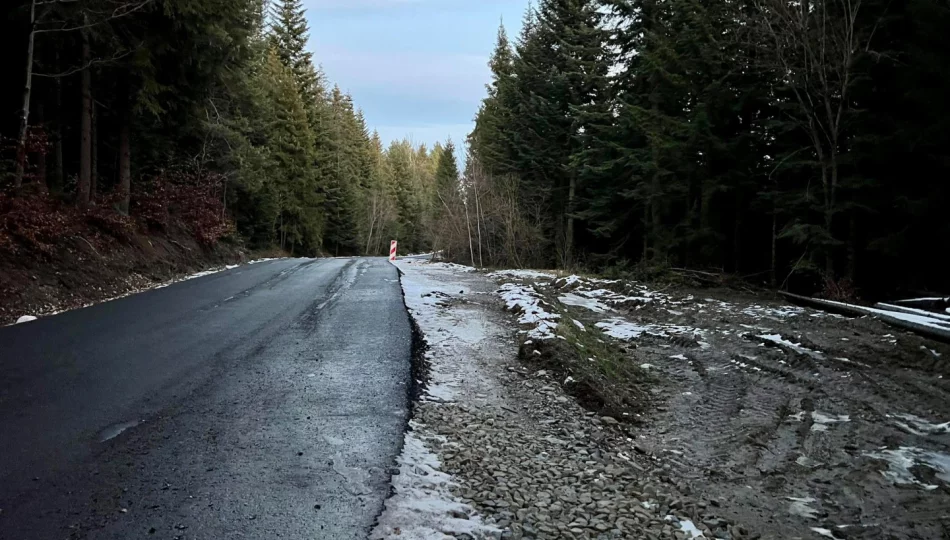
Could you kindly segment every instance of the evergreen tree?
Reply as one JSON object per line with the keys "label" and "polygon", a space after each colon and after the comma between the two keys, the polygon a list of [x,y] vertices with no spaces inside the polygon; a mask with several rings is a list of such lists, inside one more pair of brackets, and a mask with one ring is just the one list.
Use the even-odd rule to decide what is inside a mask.
{"label": "evergreen tree", "polygon": [[458,191],[459,179],[459,172],[456,160],[454,143],[450,139],[437,157],[437,169],[435,175],[435,183],[438,193],[443,197],[450,193]]}

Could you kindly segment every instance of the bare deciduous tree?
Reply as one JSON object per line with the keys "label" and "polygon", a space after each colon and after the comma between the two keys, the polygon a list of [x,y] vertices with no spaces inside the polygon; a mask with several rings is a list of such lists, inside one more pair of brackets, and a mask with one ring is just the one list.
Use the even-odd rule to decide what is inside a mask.
{"label": "bare deciduous tree", "polygon": [[773,74],[780,86],[789,88],[795,104],[789,108],[789,118],[807,134],[819,164],[823,197],[822,202],[826,273],[834,274],[834,218],[839,209],[838,194],[840,183],[839,171],[842,151],[846,140],[845,122],[852,107],[850,92],[855,81],[855,63],[860,53],[869,51],[876,27],[862,28],[858,17],[862,7],[862,0],[755,0],[756,13],[749,27],[757,44],[754,60]]}

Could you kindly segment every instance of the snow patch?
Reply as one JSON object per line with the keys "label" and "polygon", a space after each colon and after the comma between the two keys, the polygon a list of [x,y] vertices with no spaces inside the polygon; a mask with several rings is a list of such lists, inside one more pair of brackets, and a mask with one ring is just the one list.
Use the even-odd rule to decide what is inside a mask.
{"label": "snow patch", "polygon": [[888,469],[880,472],[887,479],[897,485],[915,485],[929,491],[937,489],[937,485],[925,483],[919,480],[911,470],[916,467],[925,467],[934,471],[934,477],[950,484],[950,455],[921,449],[916,447],[899,447],[898,450],[883,448],[878,452],[865,453],[864,456],[884,461],[888,464]]}
{"label": "snow patch", "polygon": [[704,533],[696,527],[694,523],[691,520],[686,519],[679,521],[679,527],[681,531],[687,535],[687,538],[693,539],[698,538],[705,538]]}
{"label": "snow patch", "polygon": [[[441,464],[438,458],[415,433],[410,431],[406,433],[402,452],[397,459],[400,473],[392,477],[394,495],[387,499],[384,510],[370,536],[373,540],[397,537],[413,540],[426,540],[452,535],[486,536],[500,534],[500,530],[483,522],[481,518],[471,506],[462,503],[451,495],[450,488],[456,485],[452,477],[440,470]],[[414,428],[421,427],[413,423]]]}
{"label": "snow patch", "polygon": [[786,497],[787,500],[791,501],[788,511],[790,514],[809,519],[817,519],[818,515],[818,511],[810,506],[813,503],[817,501],[813,498],[809,497]]}
{"label": "snow patch", "polygon": [[915,415],[898,413],[891,416],[903,420],[893,422],[903,430],[909,433],[920,436],[944,434],[950,433],[950,422],[938,423],[932,423]]}
{"label": "snow patch", "polygon": [[831,530],[825,528],[817,527],[811,527],[811,530],[820,536],[830,538],[836,540],[840,540],[839,537],[835,536]]}
{"label": "snow patch", "polygon": [[811,431],[816,432],[823,432],[828,430],[828,426],[838,423],[846,423],[851,421],[849,415],[831,415],[823,413],[819,411],[812,411],[811,415],[813,422],[811,427]]}
{"label": "snow patch", "polygon": [[820,358],[823,356],[820,352],[812,350],[803,346],[799,343],[794,343],[784,338],[779,334],[766,334],[762,335],[757,335],[758,338],[792,350],[815,358]]}
{"label": "snow patch", "polygon": [[507,270],[502,270],[494,272],[488,274],[488,277],[496,280],[513,279],[517,279],[533,281],[544,280],[549,280],[555,278],[555,273],[551,271],[524,270],[519,269],[511,269]]}
{"label": "snow patch", "polygon": [[560,315],[549,311],[544,307],[546,303],[532,286],[528,286],[511,283],[504,283],[498,291],[505,303],[508,310],[519,313],[518,323],[524,325],[533,327],[527,332],[529,338],[540,340],[553,339]]}
{"label": "snow patch", "polygon": [[672,335],[684,335],[699,336],[703,334],[702,330],[684,326],[649,324],[644,325],[633,323],[623,319],[617,318],[611,318],[594,324],[605,334],[616,339],[627,341],[638,339],[645,334],[650,336],[659,337],[669,337]]}
{"label": "snow patch", "polygon": [[468,272],[473,272],[477,270],[473,267],[454,263],[434,262],[426,263],[428,268],[436,269],[440,269],[453,271]]}
{"label": "snow patch", "polygon": [[590,298],[586,298],[577,294],[572,293],[568,293],[558,297],[560,302],[566,305],[585,308],[596,313],[601,313],[606,312],[609,308],[605,305],[594,299]]}

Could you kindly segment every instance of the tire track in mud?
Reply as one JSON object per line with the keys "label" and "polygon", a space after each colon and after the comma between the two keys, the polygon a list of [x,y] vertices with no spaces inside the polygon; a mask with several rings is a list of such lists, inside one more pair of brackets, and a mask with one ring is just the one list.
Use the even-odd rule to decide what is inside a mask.
{"label": "tire track in mud", "polygon": [[[811,355],[787,346],[763,344],[761,340],[746,335],[740,340],[707,336],[702,350],[686,340],[670,339],[666,348],[642,347],[637,350],[637,362],[648,360],[672,378],[668,411],[655,421],[658,456],[669,450],[685,453],[677,462],[690,464],[682,477],[696,479],[692,486],[705,495],[726,499],[726,515],[742,523],[761,523],[765,538],[818,537],[811,528],[828,526],[840,538],[935,538],[934,530],[946,534],[950,510],[945,497],[936,498],[910,490],[895,490],[880,473],[887,467],[863,454],[885,444],[913,444],[895,434],[887,416],[903,406],[911,410],[910,402],[947,403],[947,383],[930,384],[904,362],[896,366],[862,357],[848,360],[846,351],[834,350],[843,360],[828,354]],[[789,497],[813,499],[811,518],[793,513]],[[822,346],[802,338],[784,338],[818,352]],[[869,523],[873,516],[890,516],[879,523]],[[837,524],[850,526],[835,530]]]}

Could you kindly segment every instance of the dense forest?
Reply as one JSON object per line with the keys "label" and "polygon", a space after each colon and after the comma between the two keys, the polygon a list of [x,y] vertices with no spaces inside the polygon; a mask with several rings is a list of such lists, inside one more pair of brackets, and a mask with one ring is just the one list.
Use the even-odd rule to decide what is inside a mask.
{"label": "dense forest", "polygon": [[206,244],[232,236],[254,248],[277,248],[294,255],[384,253],[391,238],[403,239],[403,250],[421,250],[429,245],[437,200],[435,182],[440,165],[456,170],[454,149],[448,145],[430,149],[403,141],[384,146],[378,135],[370,130],[352,98],[328,81],[307,48],[308,28],[301,0],[15,0],[2,7],[5,47],[3,66],[0,172],[0,248],[9,253],[50,246],[74,220],[90,222],[114,235],[133,229],[160,232],[174,223],[185,226]]}
{"label": "dense forest", "polygon": [[3,7],[5,47],[0,125],[0,248],[9,253],[53,242],[68,219],[83,219],[105,229],[163,230],[175,220],[208,244],[228,236],[255,248],[277,248],[296,255],[382,254],[390,239],[400,239],[402,251],[441,250],[450,258],[483,266],[553,266],[590,269],[685,268],[729,273],[777,287],[844,295],[939,289],[947,283],[938,261],[950,232],[945,210],[950,202],[950,8],[945,0],[543,0],[528,9],[520,35],[511,40],[502,26],[489,64],[493,76],[469,137],[465,168],[460,175],[452,142],[429,149],[404,140],[385,146],[348,95],[327,80],[306,45],[309,33],[301,0],[15,0]]}
{"label": "dense forest", "polygon": [[502,27],[491,62],[493,78],[471,134],[466,186],[501,199],[501,208],[516,207],[517,221],[493,205],[480,225],[489,263],[604,267],[636,264],[724,271],[779,286],[841,293],[857,288],[867,294],[946,287],[948,279],[939,261],[950,237],[950,186],[950,6],[942,0],[725,0],[543,0],[527,12],[521,34],[512,43]]}

